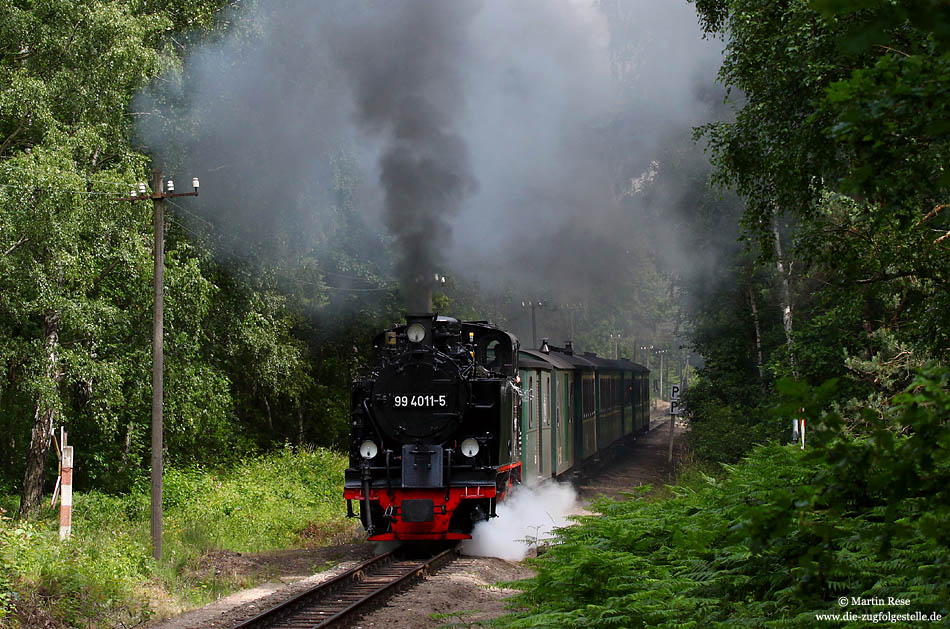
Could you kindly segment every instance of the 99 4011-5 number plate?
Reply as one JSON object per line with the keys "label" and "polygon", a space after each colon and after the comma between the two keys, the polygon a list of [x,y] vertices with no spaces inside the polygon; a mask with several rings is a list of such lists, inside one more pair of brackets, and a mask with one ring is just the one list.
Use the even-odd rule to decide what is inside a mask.
{"label": "99 4011-5 number plate", "polygon": [[447,396],[443,395],[393,395],[392,400],[393,406],[397,408],[427,408],[446,407],[448,403]]}

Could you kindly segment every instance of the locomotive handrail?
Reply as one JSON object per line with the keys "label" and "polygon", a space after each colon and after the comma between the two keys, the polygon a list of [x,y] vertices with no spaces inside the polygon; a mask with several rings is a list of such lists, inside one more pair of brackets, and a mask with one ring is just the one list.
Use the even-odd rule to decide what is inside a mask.
{"label": "locomotive handrail", "polygon": [[452,455],[454,451],[451,447],[446,449],[447,459],[444,482],[445,480],[445,501],[449,501],[452,472]]}
{"label": "locomotive handrail", "polygon": [[380,442],[378,447],[383,448],[384,442],[382,436],[381,431],[373,414],[370,410],[366,399],[364,399],[362,403],[363,408]]}
{"label": "locomotive handrail", "polygon": [[386,481],[387,491],[390,497],[394,496],[393,495],[393,491],[391,479],[390,461],[390,457],[392,453],[392,450],[386,448],[385,453]]}

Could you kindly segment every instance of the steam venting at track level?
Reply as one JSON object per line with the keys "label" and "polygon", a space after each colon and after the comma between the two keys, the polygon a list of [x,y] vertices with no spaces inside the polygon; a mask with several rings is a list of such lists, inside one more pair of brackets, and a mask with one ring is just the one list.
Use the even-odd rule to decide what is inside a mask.
{"label": "steam venting at track level", "polygon": [[553,538],[555,528],[571,525],[570,516],[579,514],[581,509],[576,492],[571,485],[550,482],[534,486],[521,485],[513,489],[506,500],[498,505],[496,518],[478,523],[472,532],[472,538],[461,543],[461,553],[468,555],[500,558],[511,561],[519,561],[525,557],[531,548]]}

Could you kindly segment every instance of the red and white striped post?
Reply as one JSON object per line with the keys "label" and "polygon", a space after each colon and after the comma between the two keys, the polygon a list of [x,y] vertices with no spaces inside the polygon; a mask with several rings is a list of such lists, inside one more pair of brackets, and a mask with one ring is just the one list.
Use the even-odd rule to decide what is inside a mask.
{"label": "red and white striped post", "polygon": [[62,457],[60,515],[60,530],[59,535],[61,540],[71,536],[72,502],[72,480],[73,458],[73,446],[64,446],[62,449]]}

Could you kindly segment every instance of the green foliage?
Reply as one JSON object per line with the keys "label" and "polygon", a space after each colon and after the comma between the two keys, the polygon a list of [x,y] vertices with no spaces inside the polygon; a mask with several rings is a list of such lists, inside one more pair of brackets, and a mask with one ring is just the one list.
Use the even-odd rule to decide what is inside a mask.
{"label": "green foliage", "polygon": [[170,511],[167,523],[166,539],[171,546],[196,547],[200,550],[226,549],[241,552],[252,552],[290,546],[297,541],[304,524],[311,522],[331,522],[346,512],[339,485],[345,464],[342,456],[325,450],[293,452],[286,448],[277,454],[249,459],[239,464],[240,473],[218,474],[198,468],[170,472],[166,478],[168,492],[164,501]]}
{"label": "green foliage", "polygon": [[[852,409],[862,404],[878,408],[908,384],[913,368],[950,350],[950,259],[947,254],[950,215],[946,211],[950,182],[947,173],[950,127],[946,124],[950,70],[945,3],[913,0],[815,0],[811,2],[778,3],[755,0],[695,0],[707,32],[724,36],[726,53],[719,80],[743,94],[735,120],[707,125],[699,131],[709,139],[718,180],[745,197],[742,228],[760,268],[737,266],[722,272],[723,282],[711,297],[711,308],[723,308],[718,317],[701,306],[693,309],[698,350],[709,357],[691,408],[697,428],[734,408],[739,417],[762,416],[749,396],[768,400],[774,379],[792,375],[816,384],[832,377],[839,380],[836,402]],[[736,298],[742,285],[751,287],[760,300],[761,343],[768,374],[749,387],[749,319]],[[792,330],[785,343],[774,315],[780,306],[775,287],[779,280],[789,281]],[[786,250],[783,270],[766,277],[775,260],[773,220],[775,216]],[[732,457],[735,453],[706,448],[708,456]]]}
{"label": "green foliage", "polygon": [[[782,352],[785,340],[775,296],[763,272],[755,270],[748,257],[736,254],[733,266],[722,265],[716,282],[707,281],[689,288],[694,302],[690,309],[693,349],[703,356],[704,362],[697,379],[686,392],[686,403],[689,414],[689,443],[694,452],[703,460],[733,463],[746,454],[753,445],[781,435],[785,429],[784,422],[770,421],[764,409],[771,397],[776,368],[769,359]],[[763,365],[757,365],[761,348]],[[759,347],[756,340],[756,325],[758,325]],[[752,298],[757,305],[753,315]]]}
{"label": "green foliage", "polygon": [[[146,572],[148,551],[129,531],[116,530],[103,548],[101,539],[85,540],[77,538],[64,542],[58,542],[57,533],[39,523],[23,523],[15,527],[4,527],[4,540],[0,545],[0,554],[10,566],[10,582],[14,600],[29,598],[34,588],[50,601],[52,613],[67,623],[76,624],[88,618],[114,617],[120,622],[139,621],[149,616],[145,601],[136,600],[132,594]],[[112,518],[104,518],[108,524],[117,524]]]}
{"label": "green foliage", "polygon": [[[0,146],[0,433],[0,477],[14,489],[22,477],[33,419],[50,409],[80,447],[76,470],[77,487],[90,484],[106,490],[126,491],[147,462],[150,407],[152,244],[151,206],[115,201],[139,181],[147,180],[147,159],[131,143],[132,96],[155,77],[179,66],[186,49],[179,43],[199,41],[198,29],[229,27],[219,10],[230,3],[225,0],[173,0],[157,4],[136,2],[67,2],[0,2]],[[203,243],[193,242],[169,207],[166,249],[165,335],[165,425],[169,461],[185,463],[210,459],[225,450],[242,454],[292,439],[322,442],[319,433],[306,435],[302,398],[315,388],[303,343],[296,337],[294,307],[278,295],[273,277],[267,282],[224,271]],[[293,418],[291,425],[275,426],[271,415]]]}
{"label": "green foliage", "polygon": [[710,403],[701,406],[701,419],[691,421],[689,433],[689,442],[694,453],[702,460],[726,463],[735,463],[741,458],[756,444],[779,439],[785,435],[789,428],[786,421],[776,419],[764,421],[758,410],[742,409]]}
{"label": "green foliage", "polygon": [[178,594],[194,602],[205,602],[209,595],[235,586],[195,572],[194,567],[204,551],[214,550],[245,552],[291,547],[302,542],[301,534],[309,527],[325,530],[344,529],[345,506],[339,485],[346,462],[344,456],[324,450],[293,452],[285,450],[237,463],[233,468],[213,471],[195,467],[166,469],[164,493],[164,562],[156,565],[149,556],[149,498],[145,489],[123,496],[81,491],[75,494],[73,536],[67,543],[58,541],[58,518],[52,515],[39,522],[16,523],[0,515],[0,626],[18,603],[31,600],[41,593],[49,612],[65,623],[84,626],[88,622],[105,622],[110,626],[142,622],[152,615],[151,597],[162,598],[151,584],[160,582],[169,593]]}
{"label": "green foliage", "polygon": [[517,601],[533,610],[507,616],[505,626],[806,626],[814,624],[816,612],[841,613],[836,600],[841,596],[909,598],[913,609],[947,615],[950,596],[950,565],[946,560],[950,546],[950,386],[950,370],[930,366],[895,400],[886,420],[870,412],[862,420],[874,425],[867,436],[852,437],[853,427],[836,414],[822,412],[836,392],[833,380],[816,389],[784,379],[778,386],[788,401],[782,415],[803,407],[810,422],[808,449],[773,444],[758,446],[722,480],[710,478],[673,488],[676,497],[663,501],[602,502],[596,506],[603,515],[581,517],[578,525],[560,530],[560,543],[537,561],[538,576],[520,584],[524,591]]}

